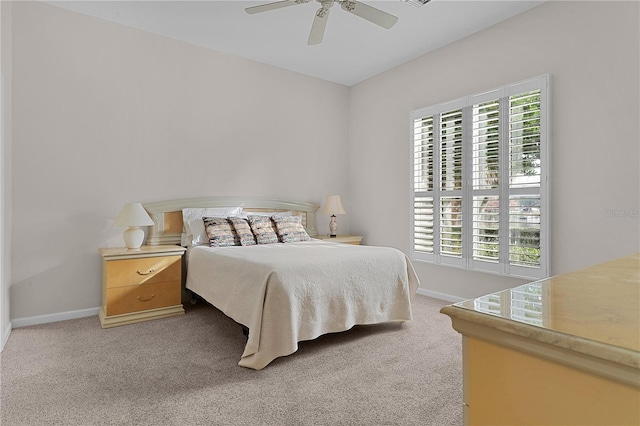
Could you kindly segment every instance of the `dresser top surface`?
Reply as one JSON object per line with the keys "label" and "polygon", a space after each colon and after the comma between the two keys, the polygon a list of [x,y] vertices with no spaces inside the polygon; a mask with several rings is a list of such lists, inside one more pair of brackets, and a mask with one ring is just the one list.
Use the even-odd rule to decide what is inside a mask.
{"label": "dresser top surface", "polygon": [[563,335],[591,340],[600,344],[613,346],[640,353],[640,253],[573,272],[552,277],[517,287],[458,303],[452,306],[482,314],[486,314],[513,322],[514,326],[520,324],[554,332]]}

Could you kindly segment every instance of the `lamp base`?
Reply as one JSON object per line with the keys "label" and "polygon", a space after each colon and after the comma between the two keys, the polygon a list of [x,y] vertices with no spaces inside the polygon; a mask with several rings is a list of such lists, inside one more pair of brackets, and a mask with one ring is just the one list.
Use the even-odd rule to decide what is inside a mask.
{"label": "lamp base", "polygon": [[336,217],[335,215],[331,215],[330,224],[329,222],[330,237],[336,237],[337,233],[337,222]]}
{"label": "lamp base", "polygon": [[126,230],[124,231],[123,235],[123,239],[127,248],[134,250],[139,250],[144,240],[144,231],[139,227],[135,226],[131,226]]}

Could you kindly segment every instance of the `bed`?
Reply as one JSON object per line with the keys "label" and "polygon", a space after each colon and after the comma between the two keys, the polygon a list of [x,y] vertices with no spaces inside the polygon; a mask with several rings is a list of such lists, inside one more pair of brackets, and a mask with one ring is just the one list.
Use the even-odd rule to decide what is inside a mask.
{"label": "bed", "polygon": [[[154,221],[147,239],[147,244],[187,244],[185,289],[198,295],[248,330],[246,346],[238,364],[244,367],[260,370],[276,358],[292,354],[297,351],[299,342],[314,339],[324,334],[345,331],[354,326],[412,319],[411,301],[420,283],[410,262],[401,251],[389,247],[356,246],[312,239],[318,234],[315,228],[315,212],[319,206],[313,204],[262,198],[225,197],[175,200],[144,205]],[[238,207],[247,216],[262,215],[266,217],[296,216],[309,237],[287,242],[212,247],[207,244],[189,244],[191,237],[185,243],[185,233],[190,232],[186,218],[192,208],[212,209],[235,208],[233,215],[238,214]]]}

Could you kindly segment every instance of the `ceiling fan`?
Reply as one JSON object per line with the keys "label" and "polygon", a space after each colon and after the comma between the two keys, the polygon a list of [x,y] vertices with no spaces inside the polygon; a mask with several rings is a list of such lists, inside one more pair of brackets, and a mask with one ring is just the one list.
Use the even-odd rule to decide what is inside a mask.
{"label": "ceiling fan", "polygon": [[[340,4],[342,9],[389,30],[399,19],[395,16],[376,8],[355,0],[316,0],[321,4],[321,8],[317,10],[311,29],[308,41],[308,45],[316,45],[322,42],[329,13],[331,7],[336,3]],[[250,14],[253,14],[295,5],[304,4],[312,0],[284,0],[246,8],[245,11]]]}

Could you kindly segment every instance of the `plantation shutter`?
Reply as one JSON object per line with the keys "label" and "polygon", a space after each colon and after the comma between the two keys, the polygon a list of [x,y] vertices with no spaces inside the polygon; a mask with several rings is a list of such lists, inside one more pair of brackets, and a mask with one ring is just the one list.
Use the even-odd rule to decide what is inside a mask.
{"label": "plantation shutter", "polygon": [[514,95],[509,97],[509,233],[510,237],[509,248],[509,262],[511,266],[516,268],[527,267],[540,267],[540,234],[541,228],[540,203],[541,173],[540,90],[534,90]]}
{"label": "plantation shutter", "polygon": [[425,254],[433,254],[434,246],[434,210],[433,197],[435,152],[434,125],[434,116],[426,116],[414,120],[414,187],[413,222],[413,252]]}
{"label": "plantation shutter", "polygon": [[547,170],[548,154],[546,148],[548,127],[546,113],[548,76],[544,76],[451,102],[412,112],[413,144],[412,181],[412,235],[411,256],[415,259],[528,278],[542,278],[548,275],[548,221]]}
{"label": "plantation shutter", "polygon": [[462,258],[463,252],[463,219],[462,215],[463,203],[463,114],[461,108],[456,110],[446,111],[440,115],[439,133],[440,137],[440,171],[439,175],[440,187],[440,208],[439,212],[440,222],[440,255],[455,258]]}
{"label": "plantation shutter", "polygon": [[472,142],[472,192],[473,214],[472,224],[473,234],[473,248],[472,257],[474,261],[482,261],[494,263],[499,263],[500,214],[500,146],[500,99],[492,99],[472,106],[472,122],[473,131]]}

